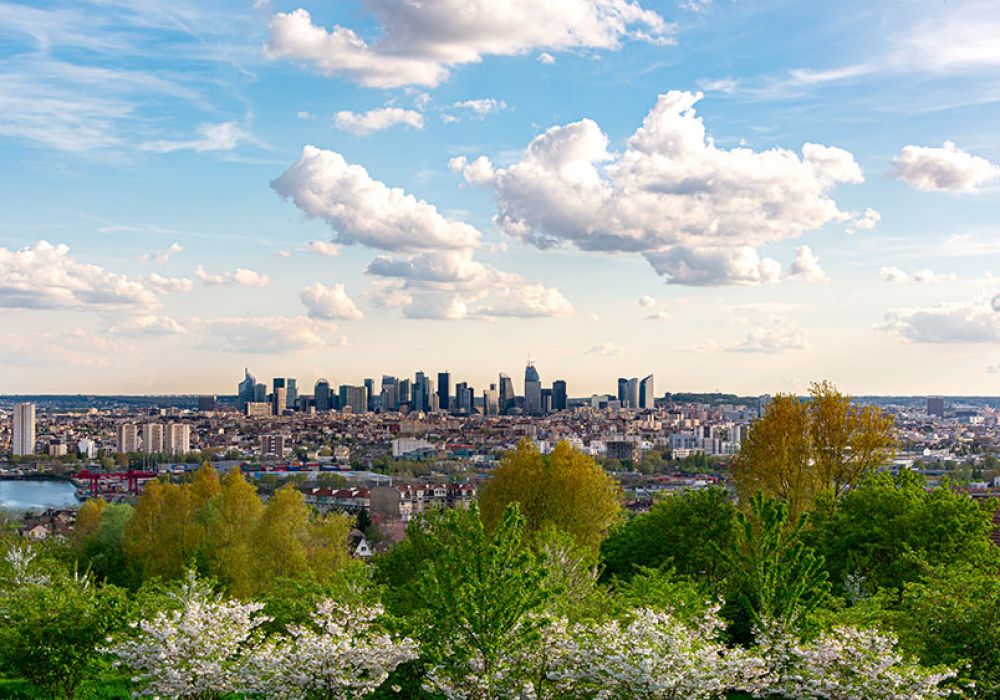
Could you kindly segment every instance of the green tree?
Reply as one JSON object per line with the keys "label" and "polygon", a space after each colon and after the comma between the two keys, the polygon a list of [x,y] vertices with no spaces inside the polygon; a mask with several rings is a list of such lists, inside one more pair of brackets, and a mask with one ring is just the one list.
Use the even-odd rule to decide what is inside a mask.
{"label": "green tree", "polygon": [[230,594],[237,597],[247,597],[256,592],[258,585],[258,574],[254,554],[253,537],[264,508],[253,486],[246,481],[239,469],[231,469],[222,481],[221,490],[205,507],[204,519],[207,527],[204,545],[204,553],[210,573],[222,583]]}
{"label": "green tree", "polygon": [[666,497],[654,504],[651,510],[615,527],[601,546],[601,553],[606,578],[618,577],[626,579],[641,568],[673,567],[676,574],[698,580],[712,590],[717,589],[727,574],[725,561],[718,556],[718,551],[732,549],[737,533],[736,509],[724,488],[713,487],[701,490],[693,490]]}
{"label": "green tree", "polygon": [[497,527],[509,505],[517,503],[526,521],[526,532],[529,536],[548,527],[553,527],[572,536],[578,545],[596,552],[608,531],[620,515],[620,485],[590,457],[560,441],[550,455],[542,455],[529,440],[525,439],[504,458],[480,493],[482,516],[488,531]]}

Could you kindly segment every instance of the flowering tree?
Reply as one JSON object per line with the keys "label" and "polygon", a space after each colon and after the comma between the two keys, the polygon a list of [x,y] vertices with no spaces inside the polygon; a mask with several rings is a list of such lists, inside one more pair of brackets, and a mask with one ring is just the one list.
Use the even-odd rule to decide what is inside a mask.
{"label": "flowering tree", "polygon": [[955,675],[954,671],[941,667],[927,669],[904,657],[896,648],[896,639],[872,629],[860,629],[844,626],[834,628],[808,643],[800,643],[795,636],[772,624],[765,631],[758,630],[759,651],[771,670],[773,680],[770,690],[787,697],[850,700],[863,697],[879,700],[904,700],[949,697],[958,691],[940,686]]}
{"label": "flowering tree", "polygon": [[262,604],[222,599],[196,580],[192,571],[181,591],[179,610],[159,613],[152,619],[133,624],[137,632],[133,637],[122,639],[102,650],[116,658],[115,665],[128,667],[134,672],[133,681],[140,686],[140,695],[198,700],[208,700],[228,693],[254,689],[256,683],[247,663],[248,653],[260,643],[261,634],[259,628],[268,618],[257,614],[263,608]]}
{"label": "flowering tree", "polygon": [[614,620],[604,623],[575,625],[557,653],[548,677],[562,687],[564,696],[620,700],[644,699],[655,700],[678,698],[695,699],[724,697],[728,691],[759,692],[768,685],[767,669],[762,660],[745,650],[729,648],[717,640],[724,624],[717,615],[717,608],[711,608],[698,625],[686,626],[671,613],[646,609],[636,610],[627,624]]}
{"label": "flowering tree", "polygon": [[323,600],[313,614],[311,625],[289,627],[289,635],[273,638],[261,646],[253,656],[251,674],[257,679],[255,690],[270,698],[341,700],[351,700],[365,696],[380,686],[392,671],[405,662],[416,658],[416,644],[408,638],[397,639],[382,630],[375,622],[384,613],[381,607],[354,609],[337,605],[330,600]]}

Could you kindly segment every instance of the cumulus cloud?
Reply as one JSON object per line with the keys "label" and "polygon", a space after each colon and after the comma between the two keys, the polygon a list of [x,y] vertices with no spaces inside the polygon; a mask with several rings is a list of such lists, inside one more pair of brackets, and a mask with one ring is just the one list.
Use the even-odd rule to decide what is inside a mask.
{"label": "cumulus cloud", "polygon": [[309,243],[308,248],[309,251],[327,257],[335,257],[340,255],[340,250],[338,246],[328,241],[314,240]]}
{"label": "cumulus cloud", "polygon": [[233,150],[241,142],[249,138],[249,134],[242,129],[236,122],[227,122],[218,124],[204,124],[197,128],[198,138],[183,140],[164,140],[148,141],[141,144],[142,150],[160,153],[166,153],[185,150],[200,152]]}
{"label": "cumulus cloud", "polygon": [[203,284],[211,286],[223,286],[233,284],[250,287],[267,287],[270,283],[269,275],[244,268],[238,268],[233,272],[224,272],[216,274],[208,273],[201,264],[195,269],[195,275]]}
{"label": "cumulus cloud", "polygon": [[289,317],[230,317],[211,319],[193,319],[191,323],[204,331],[214,339],[205,343],[205,347],[215,351],[272,354],[318,350],[333,347],[342,347],[348,344],[346,337],[336,334],[336,325],[324,320],[313,319],[305,316]]}
{"label": "cumulus cloud", "polygon": [[185,278],[170,278],[162,276],[154,272],[149,274],[146,279],[146,282],[151,289],[158,293],[184,292],[188,292],[192,290],[194,286],[192,280]]}
{"label": "cumulus cloud", "polygon": [[451,158],[448,162],[449,168],[454,172],[461,173],[466,181],[478,185],[485,185],[492,182],[495,174],[492,162],[486,156],[480,156],[470,163],[464,155]]}
{"label": "cumulus cloud", "polygon": [[115,335],[135,337],[182,335],[187,332],[184,326],[171,317],[163,315],[140,315],[108,327],[108,332]]}
{"label": "cumulus cloud", "polygon": [[918,343],[971,343],[1000,341],[1000,312],[989,299],[967,302],[949,302],[926,307],[912,307],[892,309],[885,314],[879,329],[896,334],[906,340]]}
{"label": "cumulus cloud", "polygon": [[307,287],[301,292],[300,299],[308,311],[308,317],[329,320],[362,320],[364,315],[347,293],[344,284],[338,283],[326,287],[318,282]]}
{"label": "cumulus cloud", "polygon": [[404,125],[421,130],[424,125],[424,118],[419,112],[393,107],[384,107],[361,113],[346,111],[338,111],[334,118],[334,124],[337,128],[362,136],[389,128],[396,125]]}
{"label": "cumulus cloud", "polygon": [[941,148],[910,145],[903,147],[899,156],[892,159],[895,177],[918,189],[928,191],[973,191],[990,181],[1000,177],[1000,167],[984,158],[969,153],[960,149],[952,142],[946,141]]}
{"label": "cumulus cloud", "polygon": [[647,295],[643,295],[638,299],[638,303],[640,307],[647,309],[653,308],[656,304],[656,300],[652,297]]}
{"label": "cumulus cloud", "polygon": [[623,353],[623,348],[612,342],[602,342],[587,349],[584,354],[590,355],[611,356],[617,356]]}
{"label": "cumulus cloud", "polygon": [[780,353],[790,350],[805,349],[808,345],[808,339],[805,331],[786,320],[776,319],[767,324],[751,328],[743,340],[724,348],[730,352],[757,353]]}
{"label": "cumulus cloud", "polygon": [[538,60],[539,62],[546,65],[551,65],[556,62],[556,58],[550,53],[546,52],[539,53]]}
{"label": "cumulus cloud", "polygon": [[912,275],[897,266],[885,266],[880,268],[879,273],[883,280],[889,283],[896,284],[903,284],[911,282],[922,283],[937,283],[954,281],[958,277],[953,273],[939,273],[927,268],[917,270]]}
{"label": "cumulus cloud", "polygon": [[870,230],[874,229],[881,220],[881,213],[872,208],[866,208],[862,213],[854,213],[851,217],[850,222],[846,230],[848,234],[853,234],[859,231]]}
{"label": "cumulus cloud", "polygon": [[171,256],[183,251],[184,247],[176,242],[174,242],[165,249],[146,254],[141,255],[140,259],[145,262],[150,262],[158,264],[163,264],[167,262]]}
{"label": "cumulus cloud", "polygon": [[569,301],[556,289],[537,284],[523,284],[500,289],[489,303],[476,312],[483,317],[508,317],[531,318],[570,316],[575,311]]}
{"label": "cumulus cloud", "polygon": [[742,147],[727,150],[717,147],[693,109],[702,94],[674,91],[661,96],[620,154],[608,152],[608,137],[590,119],[551,128],[533,140],[516,163],[503,169],[484,161],[471,172],[468,160],[453,160],[450,166],[474,183],[490,185],[496,192],[498,211],[493,221],[505,233],[543,248],[567,242],[587,251],[641,252],[659,273],[675,284],[755,284],[779,280],[780,264],[758,255],[758,246],[792,238],[831,222],[850,220],[852,214],[840,210],[829,194],[838,183],[862,183],[862,171],[849,151],[807,142],[798,153],[784,149],[757,151]]}
{"label": "cumulus cloud", "polygon": [[151,307],[159,305],[155,295],[140,282],[131,280],[125,275],[109,272],[98,266],[82,262],[69,255],[70,248],[63,244],[54,245],[43,239],[15,251],[0,247],[0,307],[50,309],[61,309],[95,307]]}
{"label": "cumulus cloud", "polygon": [[357,244],[392,252],[415,252],[429,250],[461,249],[476,246],[480,239],[480,232],[470,225],[446,218],[432,205],[397,188],[391,188],[372,178],[362,166],[348,163],[339,153],[306,145],[299,160],[270,184],[281,197],[290,199],[310,218],[322,218],[334,231],[334,243]]}
{"label": "cumulus cloud", "polygon": [[796,256],[789,269],[787,275],[789,278],[798,279],[808,282],[824,282],[829,280],[828,275],[821,269],[819,258],[814,254],[809,246],[804,245],[798,247],[796,251]]}
{"label": "cumulus cloud", "polygon": [[581,48],[616,50],[626,38],[665,43],[671,42],[672,28],[656,13],[631,0],[507,0],[503,2],[469,2],[465,0],[424,0],[418,4],[391,0],[368,0],[366,4],[383,30],[377,39],[370,43],[349,27],[335,26],[329,31],[314,24],[309,13],[303,9],[273,15],[269,23],[269,40],[264,54],[271,59],[287,58],[307,63],[326,75],[342,75],[365,86],[383,88],[410,85],[436,86],[448,78],[450,67],[479,62],[487,55],[522,55],[537,49],[553,51]]}

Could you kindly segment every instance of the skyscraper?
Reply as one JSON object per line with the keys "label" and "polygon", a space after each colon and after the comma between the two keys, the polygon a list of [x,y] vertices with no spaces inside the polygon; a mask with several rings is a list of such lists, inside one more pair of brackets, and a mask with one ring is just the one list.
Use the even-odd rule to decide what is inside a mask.
{"label": "skyscraper", "polygon": [[164,435],[164,450],[167,454],[174,455],[183,455],[190,452],[190,425],[183,423],[170,423],[166,428]]}
{"label": "skyscraper", "polygon": [[944,398],[940,396],[928,397],[926,401],[926,413],[930,416],[934,416],[943,417],[945,413],[945,403]]}
{"label": "skyscraper", "polygon": [[325,378],[321,378],[316,381],[314,392],[314,399],[317,412],[328,412],[332,407],[332,396],[329,382]]}
{"label": "skyscraper", "polygon": [[33,455],[35,450],[36,431],[35,416],[35,405],[31,403],[19,403],[14,406],[13,423],[12,450],[13,455],[18,456]]}
{"label": "skyscraper", "polygon": [[399,405],[397,408],[405,404],[411,407],[412,394],[411,383],[409,379],[400,379],[398,383],[398,399]]}
{"label": "skyscraper", "polygon": [[634,409],[639,407],[639,382],[637,378],[630,378],[627,382],[627,407]]}
{"label": "skyscraper", "polygon": [[237,402],[237,407],[240,412],[245,411],[246,404],[257,400],[255,391],[257,383],[254,377],[249,373],[248,368],[245,368],[245,377],[243,381],[239,383],[238,387]]}
{"label": "skyscraper", "polygon": [[341,385],[339,388],[339,402],[341,410],[349,409],[353,413],[363,413],[367,410],[368,402],[367,391],[366,386],[355,386]]}
{"label": "skyscraper", "polygon": [[[366,391],[367,403],[366,410],[373,411],[375,407],[374,408],[375,399],[378,394],[375,390],[375,383],[373,378],[365,378],[363,384]],[[343,407],[343,403],[341,403],[341,407]]]}
{"label": "skyscraper", "polygon": [[450,372],[438,372],[438,389],[437,387],[439,409],[445,411],[449,410],[450,392]]}
{"label": "skyscraper", "polygon": [[287,392],[288,390],[286,386],[275,386],[272,398],[273,407],[272,408],[274,415],[280,416],[287,407]]}
{"label": "skyscraper", "polygon": [[395,376],[388,375],[383,375],[380,388],[381,406],[382,411],[394,411],[398,410],[400,402],[399,389],[399,383]]}
{"label": "skyscraper", "polygon": [[499,411],[499,404],[498,393],[496,384],[490,384],[489,389],[484,391],[483,399],[484,411],[484,415],[498,415]]}
{"label": "skyscraper", "polygon": [[651,410],[655,408],[655,400],[654,379],[652,373],[641,380],[639,387],[639,401],[638,408],[646,410]]}
{"label": "skyscraper", "polygon": [[622,407],[626,407],[628,400],[628,378],[620,377],[617,381],[617,397]]}
{"label": "skyscraper", "polygon": [[165,453],[165,440],[164,425],[155,423],[148,423],[143,426],[143,451],[148,454],[161,453]]}
{"label": "skyscraper", "polygon": [[515,395],[511,378],[506,373],[499,373],[499,401],[500,413],[507,414],[513,409],[515,401]]}
{"label": "skyscraper", "polygon": [[529,360],[525,370],[524,390],[525,402],[525,410],[528,414],[537,415],[542,413],[541,386],[540,377],[538,371]]}
{"label": "skyscraper", "polygon": [[553,382],[552,389],[552,411],[559,411],[566,410],[568,406],[567,391],[566,382],[563,380],[557,380]]}
{"label": "skyscraper", "polygon": [[117,425],[117,451],[121,453],[133,453],[139,451],[138,430],[136,424],[127,423]]}
{"label": "skyscraper", "polygon": [[296,408],[298,403],[297,380],[294,378],[286,378],[286,385],[287,393],[286,398],[287,400],[286,407],[294,409]]}
{"label": "skyscraper", "polygon": [[412,391],[412,403],[411,407],[415,410],[425,412],[429,411],[431,407],[431,395],[433,392],[433,382],[428,378],[424,372],[421,371],[416,373]]}

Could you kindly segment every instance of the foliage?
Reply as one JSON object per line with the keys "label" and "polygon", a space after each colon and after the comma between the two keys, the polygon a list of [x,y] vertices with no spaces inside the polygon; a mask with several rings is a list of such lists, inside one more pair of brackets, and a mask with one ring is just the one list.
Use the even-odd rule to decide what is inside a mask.
{"label": "foliage", "polygon": [[757,491],[786,501],[793,516],[807,510],[819,496],[827,494],[836,499],[889,459],[895,446],[892,416],[873,406],[858,406],[827,381],[811,385],[811,399],[805,402],[792,395],[777,395],[768,406],[763,417],[751,425],[732,468],[733,480],[742,501],[748,501]]}
{"label": "foliage", "polygon": [[542,455],[529,440],[525,439],[504,457],[500,465],[495,468],[491,480],[480,490],[480,504],[483,520],[490,531],[497,527],[508,505],[517,503],[526,521],[526,533],[529,535],[552,526],[572,536],[580,546],[597,551],[603,538],[620,514],[620,486],[592,458],[560,441],[551,454]]}
{"label": "foliage", "polygon": [[602,545],[601,550],[605,578],[615,576],[626,579],[641,567],[661,567],[669,564],[678,574],[696,577],[711,587],[717,587],[726,576],[725,561],[718,556],[718,550],[727,551],[732,548],[737,531],[736,509],[723,488],[714,487],[708,489],[688,491],[659,500],[648,513],[641,514],[614,528]]}
{"label": "foliage", "polygon": [[619,614],[624,614],[633,609],[648,609],[670,613],[681,621],[689,624],[697,621],[704,615],[708,607],[702,587],[696,582],[685,578],[678,578],[672,569],[639,568],[630,579],[613,579],[613,602]]}

